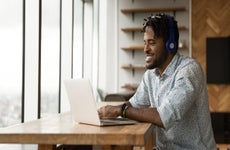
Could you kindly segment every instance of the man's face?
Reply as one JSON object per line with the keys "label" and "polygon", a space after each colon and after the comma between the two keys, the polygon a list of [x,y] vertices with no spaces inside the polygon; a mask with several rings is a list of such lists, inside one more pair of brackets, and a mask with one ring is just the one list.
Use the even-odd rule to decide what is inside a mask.
{"label": "man's face", "polygon": [[165,61],[166,61],[168,54],[168,53],[165,48],[165,44],[162,37],[158,37],[157,39],[154,33],[154,32],[151,27],[146,27],[146,29],[144,35],[144,52],[146,56],[145,60],[146,62],[146,68],[149,69],[159,68],[163,67]]}

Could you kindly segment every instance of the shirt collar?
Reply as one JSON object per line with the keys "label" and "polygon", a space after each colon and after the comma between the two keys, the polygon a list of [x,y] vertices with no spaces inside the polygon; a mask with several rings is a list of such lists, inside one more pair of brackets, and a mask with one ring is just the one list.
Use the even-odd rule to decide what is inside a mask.
{"label": "shirt collar", "polygon": [[[177,67],[177,63],[180,56],[181,55],[177,52],[174,56],[172,60],[171,61],[162,74],[162,76],[160,77],[168,76],[172,75],[176,69]],[[153,71],[158,77],[160,75],[158,71],[156,70],[158,69],[154,69]]]}

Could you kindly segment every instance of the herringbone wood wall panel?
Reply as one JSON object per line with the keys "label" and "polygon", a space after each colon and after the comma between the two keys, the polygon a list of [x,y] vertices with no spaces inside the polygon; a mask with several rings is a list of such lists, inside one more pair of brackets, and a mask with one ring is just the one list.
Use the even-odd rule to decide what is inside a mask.
{"label": "herringbone wood wall panel", "polygon": [[[192,56],[200,62],[203,69],[206,75],[206,37],[223,37],[230,36],[230,0],[192,0]],[[210,106],[210,110],[213,112],[230,112],[230,85],[208,84],[208,90]]]}

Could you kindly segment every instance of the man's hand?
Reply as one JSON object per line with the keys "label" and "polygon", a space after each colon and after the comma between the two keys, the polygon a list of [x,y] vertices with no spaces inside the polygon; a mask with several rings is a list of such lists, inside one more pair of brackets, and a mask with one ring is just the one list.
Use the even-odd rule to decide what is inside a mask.
{"label": "man's hand", "polygon": [[98,109],[98,113],[100,118],[114,118],[118,117],[121,113],[121,107],[119,106],[115,106],[107,105],[105,106],[104,106]]}

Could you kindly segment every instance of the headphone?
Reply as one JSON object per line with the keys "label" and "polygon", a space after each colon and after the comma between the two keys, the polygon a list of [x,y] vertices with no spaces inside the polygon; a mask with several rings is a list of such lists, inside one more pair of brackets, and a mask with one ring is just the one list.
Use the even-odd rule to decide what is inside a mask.
{"label": "headphone", "polygon": [[167,17],[168,19],[170,28],[169,26],[169,38],[166,42],[166,48],[168,52],[172,52],[176,51],[177,45],[177,43],[175,41],[174,36],[175,38],[174,33],[173,18],[169,16]]}

